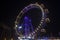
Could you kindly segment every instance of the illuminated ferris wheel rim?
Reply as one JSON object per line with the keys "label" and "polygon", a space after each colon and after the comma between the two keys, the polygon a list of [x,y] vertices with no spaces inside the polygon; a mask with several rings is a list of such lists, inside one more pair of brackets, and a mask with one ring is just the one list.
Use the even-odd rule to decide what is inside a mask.
{"label": "illuminated ferris wheel rim", "polygon": [[[45,11],[44,8],[42,6],[37,3],[33,4],[31,4],[24,8],[19,14],[16,19],[15,24],[15,29],[17,34],[20,35],[17,31],[16,28],[18,25],[17,26],[18,22],[18,19],[22,19],[21,18],[23,15],[25,13],[31,9],[33,8],[37,8],[36,7],[41,9],[42,13],[42,18],[39,25],[34,32],[30,33],[33,35],[36,31],[37,33],[37,29],[38,31],[40,27],[41,28],[42,23],[43,24],[45,17],[45,13],[49,12],[48,11],[47,8]],[[46,12],[46,10],[47,10],[47,11]],[[29,35],[30,35],[30,34],[29,33]]]}

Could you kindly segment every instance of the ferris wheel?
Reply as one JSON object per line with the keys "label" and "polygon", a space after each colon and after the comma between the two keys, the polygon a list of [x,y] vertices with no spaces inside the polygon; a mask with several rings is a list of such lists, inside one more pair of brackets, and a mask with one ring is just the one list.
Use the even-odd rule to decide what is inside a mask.
{"label": "ferris wheel", "polygon": [[[43,28],[43,26],[46,22],[50,21],[49,18],[47,17],[47,15],[49,12],[47,8],[45,8],[45,6],[43,4],[41,4],[40,5],[38,3],[35,3],[35,4],[31,4],[27,6],[25,8],[21,10],[21,12],[18,15],[15,22],[15,30],[16,30],[17,35],[19,35],[20,38],[34,38],[36,35],[37,32],[40,31],[40,32],[46,32],[46,30]],[[27,15],[30,14],[31,12],[30,13],[27,13],[29,11],[33,9],[35,10],[35,8],[41,10],[39,11],[40,13],[39,15],[41,15],[39,16],[40,17],[40,20],[38,26],[36,28],[34,28],[35,26],[32,24],[31,16]],[[37,13],[36,14],[37,14]],[[40,16],[41,16],[41,17]]]}

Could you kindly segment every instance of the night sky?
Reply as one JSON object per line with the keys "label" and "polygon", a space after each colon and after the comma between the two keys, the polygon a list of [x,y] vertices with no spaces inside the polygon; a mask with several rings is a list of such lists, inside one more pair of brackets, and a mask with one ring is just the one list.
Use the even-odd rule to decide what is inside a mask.
{"label": "night sky", "polygon": [[[59,26],[60,22],[60,2],[57,0],[38,0],[40,1],[36,0],[31,0],[33,1],[29,0],[31,1],[27,0],[3,0],[5,1],[2,0],[1,7],[0,11],[1,9],[0,17],[0,25],[3,24],[1,25],[5,25],[7,26],[7,28],[12,28],[12,30],[14,26],[14,22],[17,16],[22,9],[26,6],[32,3],[34,3],[38,2],[39,3],[43,3],[44,4],[47,9],[48,7],[49,12],[48,16],[50,19],[50,23],[46,26],[48,27],[46,27],[48,32],[54,32],[52,33],[56,35],[57,33],[57,36],[59,31],[60,33],[60,24]],[[5,28],[5,27],[2,27],[3,26],[0,27],[1,30],[1,28]]]}

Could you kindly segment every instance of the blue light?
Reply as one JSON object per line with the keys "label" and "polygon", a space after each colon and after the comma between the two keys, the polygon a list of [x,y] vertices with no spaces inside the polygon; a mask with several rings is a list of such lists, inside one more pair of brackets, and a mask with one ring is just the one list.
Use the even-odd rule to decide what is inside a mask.
{"label": "blue light", "polygon": [[28,16],[24,16],[23,19],[22,23],[20,24],[17,25],[19,26],[16,26],[18,33],[19,33],[26,37],[32,32],[33,32],[34,28],[33,30],[33,26],[31,20]]}
{"label": "blue light", "polygon": [[19,29],[23,28],[21,27],[23,26],[19,26]]}

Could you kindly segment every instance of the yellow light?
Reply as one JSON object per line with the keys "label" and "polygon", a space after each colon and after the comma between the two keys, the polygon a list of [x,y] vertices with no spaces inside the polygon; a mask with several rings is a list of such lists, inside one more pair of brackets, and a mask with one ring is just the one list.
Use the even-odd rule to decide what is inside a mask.
{"label": "yellow light", "polygon": [[49,20],[51,19],[47,18],[45,19],[46,23],[49,23],[51,21]]}
{"label": "yellow light", "polygon": [[41,20],[41,25],[43,23]]}
{"label": "yellow light", "polygon": [[42,25],[40,24],[39,24],[40,26]]}
{"label": "yellow light", "polygon": [[10,39],[13,40],[13,38]]}
{"label": "yellow light", "polygon": [[44,9],[44,11],[45,13],[49,13],[48,9]]}
{"label": "yellow light", "polygon": [[41,7],[44,8],[45,8],[44,4],[41,4]]}
{"label": "yellow light", "polygon": [[37,30],[39,30],[38,27]]}
{"label": "yellow light", "polygon": [[17,27],[17,26],[18,25],[14,26]]}
{"label": "yellow light", "polygon": [[3,39],[6,40],[6,38]]}
{"label": "yellow light", "polygon": [[39,25],[38,28],[41,28]]}

